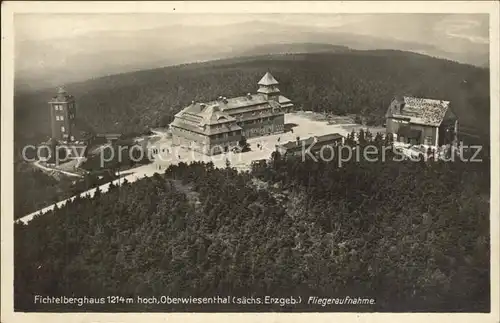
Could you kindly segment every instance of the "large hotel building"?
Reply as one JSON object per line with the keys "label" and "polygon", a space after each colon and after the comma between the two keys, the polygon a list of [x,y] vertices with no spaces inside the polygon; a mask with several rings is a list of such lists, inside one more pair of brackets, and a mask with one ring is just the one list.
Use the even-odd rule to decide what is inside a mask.
{"label": "large hotel building", "polygon": [[243,137],[248,138],[284,132],[284,114],[293,108],[293,103],[287,98],[281,95],[278,86],[278,82],[268,71],[258,83],[259,87],[256,94],[249,93],[245,96],[230,98],[220,97],[215,101],[203,103],[199,102],[194,102],[175,115],[175,120],[169,125],[172,135],[173,145],[181,146],[195,150],[208,155],[218,154],[236,147]]}

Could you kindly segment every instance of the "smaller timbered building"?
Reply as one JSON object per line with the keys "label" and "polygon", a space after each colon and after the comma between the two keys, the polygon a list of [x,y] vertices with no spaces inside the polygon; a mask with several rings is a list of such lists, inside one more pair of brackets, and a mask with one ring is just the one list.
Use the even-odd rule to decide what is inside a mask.
{"label": "smaller timbered building", "polygon": [[458,132],[458,119],[452,111],[449,101],[403,96],[405,97],[396,97],[391,103],[386,114],[386,132],[393,135],[395,142],[413,145],[422,145],[434,149],[438,148],[445,145],[456,145],[458,140],[457,136]]}

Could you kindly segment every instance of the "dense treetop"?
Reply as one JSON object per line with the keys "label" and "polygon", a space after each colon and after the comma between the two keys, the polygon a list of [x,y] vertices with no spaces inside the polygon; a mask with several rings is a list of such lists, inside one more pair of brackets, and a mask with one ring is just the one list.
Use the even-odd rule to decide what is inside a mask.
{"label": "dense treetop", "polygon": [[[389,157],[385,162],[351,161],[339,168],[336,160],[328,162],[303,161],[274,154],[268,162],[255,164],[251,172],[239,173],[228,165],[225,169],[215,169],[212,164],[197,163],[172,166],[163,173],[112,189],[107,193],[90,198],[80,198],[60,209],[35,219],[27,226],[15,225],[15,307],[19,310],[50,310],[33,304],[33,295],[120,296],[154,295],[189,296],[238,295],[244,296],[287,295],[342,297],[346,295],[376,297],[376,306],[315,308],[306,305],[299,307],[305,310],[374,311],[489,311],[489,163],[392,161]],[[151,307],[136,305],[91,307],[95,310],[209,310],[208,306],[183,308],[172,306]],[[385,144],[379,136],[367,136],[365,143],[372,141],[381,146]],[[261,307],[256,309],[286,310],[291,308]],[[232,306],[225,310],[243,310]]]}

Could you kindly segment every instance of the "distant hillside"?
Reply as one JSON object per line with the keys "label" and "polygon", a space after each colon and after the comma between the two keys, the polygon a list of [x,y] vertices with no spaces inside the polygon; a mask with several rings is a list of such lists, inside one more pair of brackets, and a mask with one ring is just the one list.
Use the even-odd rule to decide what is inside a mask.
{"label": "distant hillside", "polygon": [[443,29],[428,29],[428,40],[417,37],[424,29],[434,25],[440,18],[431,16],[424,18],[429,21],[425,28],[420,23],[414,24],[415,17],[411,15],[399,15],[390,17],[394,24],[385,24],[387,16],[379,15],[375,17],[365,17],[359,21],[333,28],[310,25],[301,25],[258,20],[224,25],[203,25],[203,20],[196,25],[171,24],[155,28],[126,31],[105,31],[91,32],[77,36],[71,34],[55,39],[16,39],[15,50],[15,80],[17,88],[30,89],[38,89],[48,86],[58,86],[64,83],[83,81],[89,78],[187,63],[243,56],[284,53],[305,53],[330,51],[329,46],[344,46],[358,50],[372,50],[389,49],[415,52],[479,66],[483,66],[489,59],[489,43],[475,43],[466,38],[452,37]]}
{"label": "distant hillside", "polygon": [[282,43],[278,44],[272,44],[258,45],[253,48],[242,52],[240,56],[251,56],[279,54],[314,53],[335,53],[346,52],[350,50],[348,47],[321,43]]}
{"label": "distant hillside", "polygon": [[[333,112],[338,114],[356,113],[371,117],[375,122],[382,123],[385,111],[391,99],[397,94],[404,94],[450,100],[456,113],[460,119],[462,129],[467,128],[487,134],[489,127],[489,70],[417,54],[398,51],[350,51],[335,53],[272,55],[221,60],[114,75],[68,85],[67,90],[77,98],[79,117],[99,132],[130,132],[141,131],[145,128],[169,124],[175,113],[193,100],[209,100],[221,95],[230,97],[256,90],[259,78],[269,69],[281,83],[280,88],[283,94],[295,101],[297,106],[308,110]],[[55,92],[53,88],[30,93],[17,92],[15,96],[15,126],[17,142],[36,141],[49,134],[49,121],[47,101]]]}

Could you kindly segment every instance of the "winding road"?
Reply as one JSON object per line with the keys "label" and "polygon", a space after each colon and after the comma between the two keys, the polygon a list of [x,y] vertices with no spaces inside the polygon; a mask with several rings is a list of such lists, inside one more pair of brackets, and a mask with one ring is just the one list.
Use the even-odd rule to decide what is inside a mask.
{"label": "winding road", "polygon": [[[111,183],[118,186],[126,179],[130,183],[137,181],[137,180],[146,176],[148,177],[153,175],[157,171],[151,167],[151,164],[150,164],[135,168],[125,171],[130,174],[120,178],[99,186],[99,190],[103,193],[107,192]],[[48,206],[27,215],[14,221],[15,222],[22,222],[25,224],[27,224],[36,216],[53,210],[56,205],[60,208],[65,205],[69,201],[73,200],[78,196],[74,196],[69,198]],[[93,188],[79,194],[80,197],[88,196],[92,197],[95,193],[97,188]]]}

